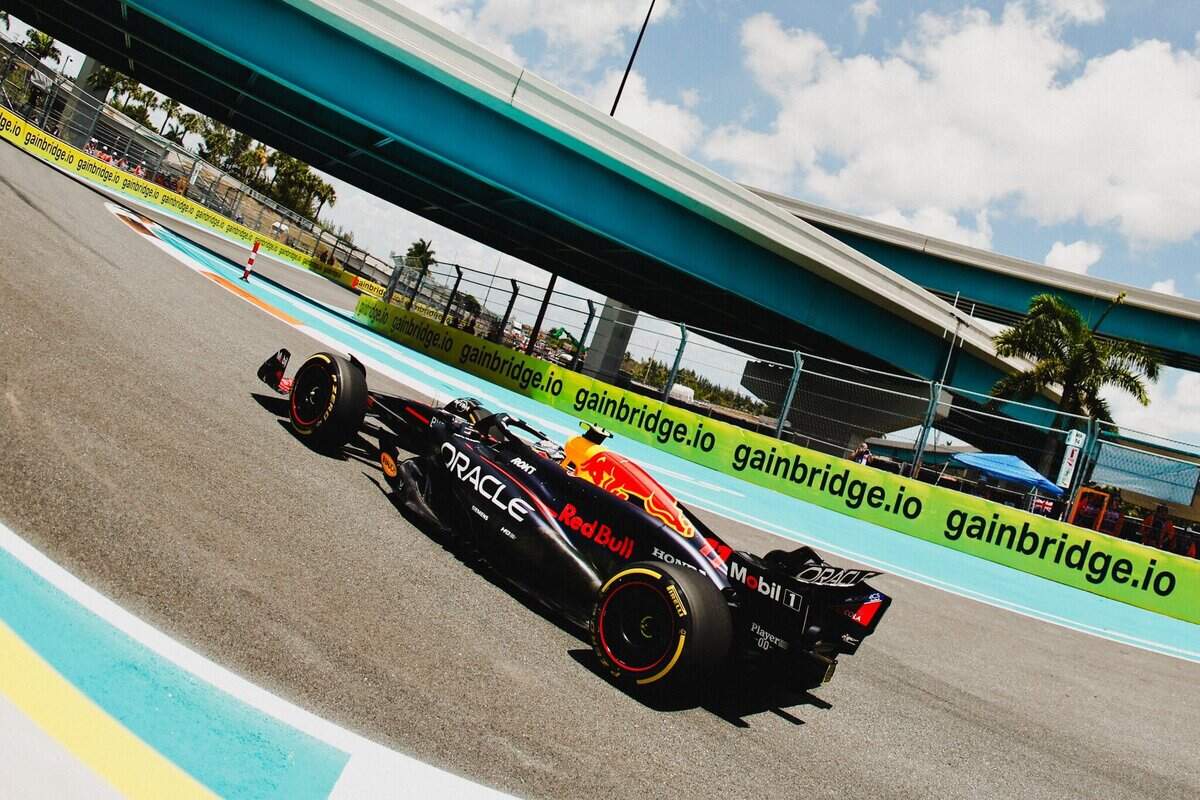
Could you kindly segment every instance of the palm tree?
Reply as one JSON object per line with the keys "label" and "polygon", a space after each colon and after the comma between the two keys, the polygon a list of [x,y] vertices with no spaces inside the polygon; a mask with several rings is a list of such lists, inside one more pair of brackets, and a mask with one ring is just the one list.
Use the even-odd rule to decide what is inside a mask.
{"label": "palm tree", "polygon": [[39,61],[47,60],[56,65],[61,61],[62,54],[56,43],[55,39],[46,34],[31,28],[26,31],[26,41],[23,48]]}
{"label": "palm tree", "polygon": [[221,163],[229,152],[232,145],[233,132],[229,127],[210,118],[203,118],[202,141],[198,146],[198,155],[210,163]]}
{"label": "palm tree", "polygon": [[160,135],[164,134],[167,125],[175,120],[181,112],[182,104],[178,101],[172,98],[165,98],[159,107],[166,113],[158,132]]}
{"label": "palm tree", "polygon": [[313,218],[320,219],[320,213],[327,203],[331,207],[335,206],[337,202],[337,194],[335,188],[322,180],[316,194],[317,198],[320,202]]}
{"label": "palm tree", "polygon": [[254,171],[248,182],[256,188],[259,188],[261,179],[262,172],[268,164],[269,154],[265,146],[260,143],[251,151],[253,157]]}
{"label": "palm tree", "polygon": [[205,121],[203,116],[195,113],[185,112],[178,115],[175,121],[163,135],[168,139],[182,145],[187,134],[200,134],[204,129]]}
{"label": "palm tree", "polygon": [[90,74],[87,80],[87,84],[90,89],[103,92],[102,101],[107,102],[111,93],[119,97],[126,95],[137,86],[137,82],[126,76],[118,70],[105,66],[100,66]]}
{"label": "palm tree", "polygon": [[[1145,383],[1157,381],[1160,365],[1157,356],[1142,344],[1098,337],[1097,331],[1109,313],[1126,299],[1123,292],[1114,299],[1090,328],[1078,310],[1056,295],[1040,294],[1031,299],[1027,316],[1017,324],[994,337],[995,350],[999,356],[1024,358],[1035,362],[1031,370],[1004,376],[992,387],[994,397],[1027,400],[1050,387],[1060,388],[1061,396],[1052,427],[1059,428],[1063,414],[1085,415],[1104,422],[1113,423],[1110,407],[1100,393],[1107,387],[1114,387],[1132,395],[1142,406],[1150,403]],[[1057,434],[1053,431],[1047,433],[1040,470],[1046,474],[1052,465],[1058,444]]]}
{"label": "palm tree", "polygon": [[417,266],[423,271],[427,270],[430,264],[434,262],[436,253],[431,248],[432,243],[423,239],[419,239],[411,244],[406,254],[406,263],[411,266]]}
{"label": "palm tree", "polygon": [[420,271],[407,307],[411,309],[412,304],[420,290],[427,273],[429,265],[434,262],[436,253],[431,248],[432,243],[423,239],[419,239],[411,244],[406,253],[406,266],[414,266],[419,267]]}

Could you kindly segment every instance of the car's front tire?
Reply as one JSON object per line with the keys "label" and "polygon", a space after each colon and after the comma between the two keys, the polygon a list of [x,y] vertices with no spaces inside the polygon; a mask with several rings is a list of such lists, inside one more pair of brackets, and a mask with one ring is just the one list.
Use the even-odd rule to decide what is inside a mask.
{"label": "car's front tire", "polygon": [[636,692],[662,691],[682,696],[691,694],[703,684],[704,679],[723,665],[729,655],[732,636],[732,624],[728,605],[718,590],[706,576],[683,567],[657,562],[636,562],[621,569],[602,586],[593,611],[590,627],[593,648],[601,664],[621,686]]}
{"label": "car's front tire", "polygon": [[311,356],[301,365],[294,378],[289,400],[289,415],[296,434],[311,443],[313,447],[325,451],[336,451],[350,441],[361,429],[366,410],[368,394],[365,376],[360,368],[342,356],[322,351]]}

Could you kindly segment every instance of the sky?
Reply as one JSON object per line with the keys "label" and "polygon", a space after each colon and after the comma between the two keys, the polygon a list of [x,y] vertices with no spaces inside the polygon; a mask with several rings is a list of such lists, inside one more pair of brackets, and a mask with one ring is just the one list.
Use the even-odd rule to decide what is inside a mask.
{"label": "sky", "polygon": [[[1194,0],[903,0],[659,0],[616,116],[643,133],[728,177],[820,205],[1054,267],[1193,298],[1200,298],[1200,7]],[[608,111],[649,0],[412,0],[406,5]],[[440,258],[541,283],[545,274],[332,179],[340,199],[327,215],[378,255],[401,250],[418,237],[432,240]],[[1147,410],[1118,394],[1111,395],[1118,420],[1129,426],[1200,442],[1200,376],[1167,369]]]}

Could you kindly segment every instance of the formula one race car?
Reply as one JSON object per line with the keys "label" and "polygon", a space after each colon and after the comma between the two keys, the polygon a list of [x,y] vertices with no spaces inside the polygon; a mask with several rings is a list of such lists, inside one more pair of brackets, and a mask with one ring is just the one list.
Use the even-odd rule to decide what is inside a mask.
{"label": "formula one race car", "polygon": [[319,450],[339,451],[362,431],[379,437],[379,462],[387,482],[408,510],[446,537],[468,543],[499,575],[587,633],[601,665],[626,689],[689,692],[720,668],[753,666],[797,689],[808,689],[831,678],[839,655],[854,653],[883,617],[892,600],[864,582],[880,573],[832,566],[807,547],[758,556],[732,549],[636,463],[604,446],[609,433],[585,422],[583,433],[560,446],[528,423],[464,397],[439,408],[409,399],[368,391],[363,364],[328,352],[311,355],[290,379],[284,377],[289,356],[283,349],[262,364],[258,376],[279,393],[288,395],[293,431]]}

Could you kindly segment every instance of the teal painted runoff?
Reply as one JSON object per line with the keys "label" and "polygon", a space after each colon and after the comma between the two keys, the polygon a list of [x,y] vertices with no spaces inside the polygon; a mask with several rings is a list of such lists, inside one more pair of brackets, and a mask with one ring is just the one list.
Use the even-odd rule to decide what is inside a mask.
{"label": "teal painted runoff", "polygon": [[117,721],[165,757],[219,796],[241,800],[264,798],[327,798],[348,760],[347,754],[248,706],[137,643],[58,590],[4,550],[0,548],[0,619],[62,676]]}

